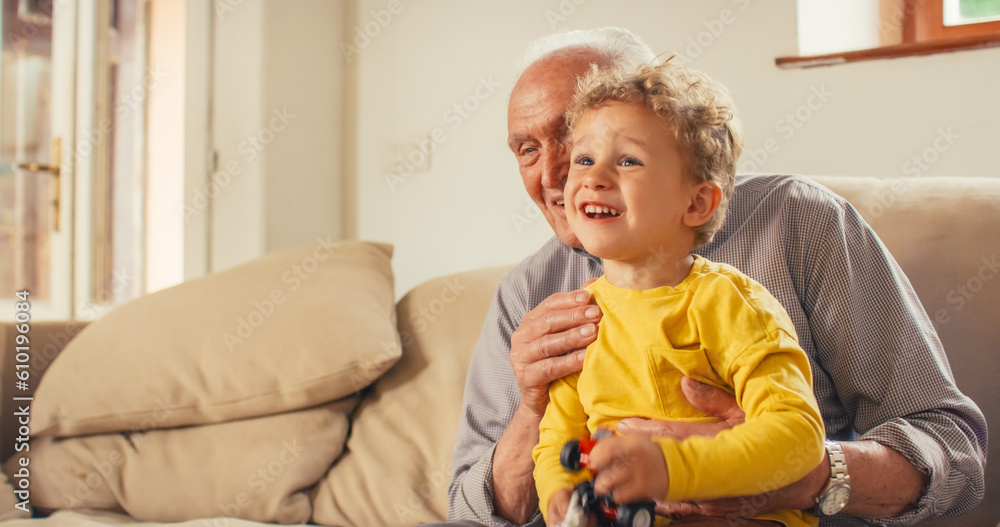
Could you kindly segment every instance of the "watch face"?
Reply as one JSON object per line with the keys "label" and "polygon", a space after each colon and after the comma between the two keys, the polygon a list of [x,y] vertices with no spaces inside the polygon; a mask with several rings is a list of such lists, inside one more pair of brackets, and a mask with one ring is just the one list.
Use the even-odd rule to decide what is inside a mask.
{"label": "watch face", "polygon": [[838,513],[846,504],[850,496],[850,487],[845,483],[840,483],[829,488],[827,492],[822,497],[819,504],[820,512],[824,515],[832,515]]}

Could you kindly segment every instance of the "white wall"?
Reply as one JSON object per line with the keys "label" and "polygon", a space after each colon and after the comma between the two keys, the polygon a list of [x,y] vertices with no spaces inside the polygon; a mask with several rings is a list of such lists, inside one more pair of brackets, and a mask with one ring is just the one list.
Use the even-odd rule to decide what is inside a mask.
{"label": "white wall", "polygon": [[874,2],[870,0],[841,0],[837,2],[831,2],[827,0],[797,0],[798,53],[802,55],[814,55],[874,48],[880,46],[880,30],[879,17],[883,2]]}
{"label": "white wall", "polygon": [[204,123],[187,123],[185,110],[187,69],[186,65],[188,9],[186,3],[157,1],[150,3],[149,62],[151,71],[164,72],[162,85],[150,92],[147,99],[149,127],[147,133],[147,203],[145,277],[146,291],[153,291],[176,284],[184,279],[185,252],[177,249],[184,246],[185,228],[182,216],[176,213],[183,200],[185,180],[186,127],[192,130],[204,129]]}
{"label": "white wall", "polygon": [[[195,212],[211,217],[210,270],[217,271],[248,261],[267,252],[287,247],[316,243],[317,238],[336,240],[342,238],[341,132],[344,78],[342,57],[336,52],[345,18],[345,2],[338,0],[218,0],[214,5],[214,75],[213,140],[219,163],[211,181],[207,183]],[[198,197],[190,196],[189,205]]]}
{"label": "white wall", "polygon": [[343,60],[333,51],[342,39],[343,2],[338,0],[295,0],[300,9],[290,9],[288,0],[268,0],[265,4],[265,37],[262,51],[266,74],[263,78],[264,113],[262,125],[283,127],[275,133],[274,148],[267,144],[264,160],[266,202],[265,250],[270,251],[282,248],[315,243],[317,238],[341,239],[341,132],[343,85]]}
{"label": "white wall", "polygon": [[[488,3],[457,0],[357,0],[341,44],[357,46],[347,52],[356,77],[356,136],[345,155],[352,161],[348,184],[357,186],[356,237],[391,242],[397,247],[394,261],[399,295],[428,278],[458,270],[517,262],[538,248],[552,233],[524,195],[513,157],[506,148],[506,98],[515,79],[514,63],[527,42],[552,30],[617,25],[632,29],[658,51],[675,50],[731,88],[745,124],[748,148],[741,161],[741,172],[900,176],[909,174],[1000,176],[1000,156],[995,145],[1000,129],[1000,48],[807,69],[779,70],[773,58],[797,53],[796,0],[649,0],[628,2],[597,0],[515,0]],[[443,141],[435,148],[428,168],[388,184],[398,146],[431,135],[437,128]],[[472,110],[463,117],[449,109],[467,100]],[[923,154],[935,161],[923,169],[910,159]]]}
{"label": "white wall", "polygon": [[145,292],[155,291],[204,274],[208,271],[210,223],[206,214],[187,214],[184,206],[193,203],[192,195],[204,189],[210,155],[211,55],[212,21],[211,6],[192,0],[181,1],[155,0],[150,3],[148,70],[145,86],[147,94],[147,148],[146,177],[147,211],[145,229],[146,259]]}
{"label": "white wall", "polygon": [[210,262],[213,270],[221,270],[253,258],[264,253],[264,174],[260,156],[250,160],[238,153],[239,146],[248,136],[257,134],[264,111],[263,91],[264,65],[262,54],[264,26],[262,1],[241,3],[232,9],[215,9],[213,22],[214,54],[212,127],[214,151],[218,154],[217,169],[203,191],[203,196],[194,195],[188,198],[197,212],[211,218]]}

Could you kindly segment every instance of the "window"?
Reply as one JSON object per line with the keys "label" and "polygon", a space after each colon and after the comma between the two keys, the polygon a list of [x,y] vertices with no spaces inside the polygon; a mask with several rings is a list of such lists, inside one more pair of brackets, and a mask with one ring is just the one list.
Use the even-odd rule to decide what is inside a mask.
{"label": "window", "polygon": [[[142,294],[143,281],[143,241],[146,96],[153,87],[146,65],[146,2],[141,0],[99,0],[88,2],[41,0],[4,0],[0,12],[3,35],[0,57],[0,300],[14,298],[19,291],[29,291],[33,319],[94,318],[107,308]],[[0,313],[0,320],[7,320],[14,312]]]}
{"label": "window", "polygon": [[778,67],[807,67],[876,59],[900,57],[996,46],[1000,46],[1000,0],[878,0],[847,0],[835,3],[818,0],[797,0],[800,56],[776,58]]}
{"label": "window", "polygon": [[937,41],[984,35],[997,35],[1000,31],[1000,0],[906,0],[907,7],[904,12],[903,31],[903,42],[918,42]]}

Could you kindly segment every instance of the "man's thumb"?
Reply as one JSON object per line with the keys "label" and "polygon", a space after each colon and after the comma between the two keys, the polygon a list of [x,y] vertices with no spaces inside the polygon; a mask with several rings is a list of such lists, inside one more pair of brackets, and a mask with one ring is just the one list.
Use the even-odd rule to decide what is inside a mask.
{"label": "man's thumb", "polygon": [[683,377],[681,381],[681,388],[685,396],[692,405],[705,412],[716,416],[734,425],[744,422],[745,414],[739,407],[734,397],[721,389],[697,381],[689,377]]}

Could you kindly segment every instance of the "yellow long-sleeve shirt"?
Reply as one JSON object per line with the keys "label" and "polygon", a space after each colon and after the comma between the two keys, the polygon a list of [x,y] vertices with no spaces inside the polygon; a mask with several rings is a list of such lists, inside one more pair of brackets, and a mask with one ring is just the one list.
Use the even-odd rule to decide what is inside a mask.
{"label": "yellow long-sleeve shirt", "polygon": [[[603,313],[596,341],[587,348],[582,372],[558,380],[550,385],[550,402],[540,426],[540,441],[533,453],[536,464],[534,473],[542,512],[547,515],[548,500],[555,491],[591,478],[586,471],[575,474],[561,467],[558,454],[566,441],[590,435],[599,428],[613,429],[620,419],[634,416],[673,421],[705,421],[715,419],[692,406],[680,391],[679,381],[684,375],[731,392],[746,415],[745,423],[711,437],[692,437],[682,441],[657,437],[668,468],[670,487],[663,499],[670,502],[757,494],[779,488],[802,478],[824,458],[824,427],[813,392],[809,361],[797,342],[794,328],[786,312],[765,288],[734,268],[696,256],[690,275],[677,286],[640,290],[618,288],[602,277],[588,288]],[[774,518],[789,522],[785,514]]]}

